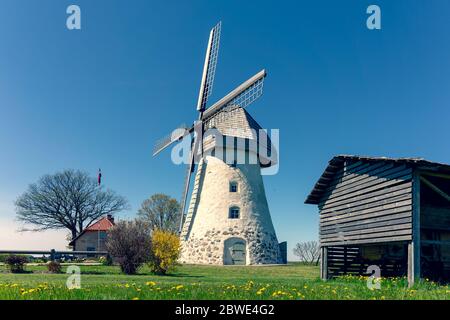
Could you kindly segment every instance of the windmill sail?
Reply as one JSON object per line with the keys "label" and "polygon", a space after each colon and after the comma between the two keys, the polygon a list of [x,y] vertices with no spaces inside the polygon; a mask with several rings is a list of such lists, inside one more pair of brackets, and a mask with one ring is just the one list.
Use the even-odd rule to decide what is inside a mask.
{"label": "windmill sail", "polygon": [[[207,119],[212,117],[224,108],[238,106],[244,108],[252,103],[262,95],[264,80],[267,74],[265,70],[262,70],[239,86],[217,102],[205,111],[202,116],[202,120],[206,121]],[[186,125],[181,125],[170,134],[157,142],[153,150],[153,156],[154,156],[175,142],[190,134],[194,131],[194,126],[187,128]]]}
{"label": "windmill sail", "polygon": [[181,234],[181,232],[183,227],[183,223],[186,205],[188,193],[189,193],[189,189],[191,176],[195,169],[195,154],[197,150],[198,146],[198,142],[200,139],[196,137],[195,136],[192,144],[190,158],[190,162],[187,167],[185,182],[181,201],[181,210],[180,225],[179,230]]}
{"label": "windmill sail", "polygon": [[201,185],[201,179],[204,174],[205,168],[204,160],[202,158],[198,164],[197,172],[194,180],[191,201],[189,202],[189,206],[185,216],[184,216],[184,221],[182,221],[182,225],[180,231],[180,235],[181,239],[187,239],[189,235],[192,225],[193,221],[195,220],[195,216],[196,208],[200,199]]}
{"label": "windmill sail", "polygon": [[[200,88],[197,106],[197,110],[199,111],[199,119],[201,122],[203,113],[206,108],[206,104],[212,91],[218,56],[220,40],[221,22],[220,22],[211,30],[207,48],[203,72]],[[191,176],[195,168],[195,156],[197,151],[200,138],[198,136],[194,138],[191,150],[190,163],[186,175],[184,188],[181,203],[181,212],[180,233],[182,232],[185,209],[188,195]],[[201,131],[199,135],[203,135],[203,123],[199,123]]]}
{"label": "windmill sail", "polygon": [[193,127],[189,128],[188,129],[186,125],[182,124],[178,128],[174,130],[168,135],[162,138],[156,142],[154,147],[153,150],[153,156],[155,156],[156,155],[176,141],[180,141],[181,139],[189,134],[193,131]]}
{"label": "windmill sail", "polygon": [[207,49],[206,54],[203,72],[200,88],[197,106],[197,111],[203,112],[205,109],[207,101],[212,91],[214,79],[218,56],[220,40],[221,22],[220,22],[211,30]]}
{"label": "windmill sail", "polygon": [[184,214],[189,188],[189,186],[193,168],[192,163],[186,166],[186,168],[185,179],[183,187],[183,191],[181,199],[181,207],[180,220],[179,231],[181,234],[182,227],[183,229],[184,222],[185,212]]}
{"label": "windmill sail", "polygon": [[232,106],[238,106],[244,108],[253,102],[262,95],[264,79],[267,74],[265,70],[261,70],[261,71],[243,83],[224,97],[217,102],[205,111],[203,115],[203,119],[205,120],[213,116],[218,112],[224,108]]}

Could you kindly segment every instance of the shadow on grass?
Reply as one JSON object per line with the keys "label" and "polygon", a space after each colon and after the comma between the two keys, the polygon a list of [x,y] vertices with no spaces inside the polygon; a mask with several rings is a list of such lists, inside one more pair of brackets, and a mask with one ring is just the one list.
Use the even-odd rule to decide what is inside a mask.
{"label": "shadow on grass", "polygon": [[14,271],[14,272],[7,270],[2,270],[1,269],[0,274],[13,274],[20,275],[27,274],[31,274],[34,272],[32,271],[24,270],[18,271]]}
{"label": "shadow on grass", "polygon": [[81,274],[86,275],[99,275],[120,276],[150,276],[164,278],[203,278],[206,276],[200,275],[193,275],[186,273],[169,273],[165,275],[157,274],[150,272],[139,272],[135,274],[128,275],[124,273],[120,272],[118,272],[112,273],[107,271],[93,270],[81,270]]}
{"label": "shadow on grass", "polygon": [[159,275],[150,273],[152,274],[150,275],[155,275],[161,277],[165,277],[182,278],[203,278],[206,276],[198,275],[190,275],[186,273],[179,273],[173,274]]}
{"label": "shadow on grass", "polygon": [[110,276],[119,275],[123,275],[123,273],[115,273],[100,271],[89,271],[81,270],[81,274],[86,275],[112,275]]}

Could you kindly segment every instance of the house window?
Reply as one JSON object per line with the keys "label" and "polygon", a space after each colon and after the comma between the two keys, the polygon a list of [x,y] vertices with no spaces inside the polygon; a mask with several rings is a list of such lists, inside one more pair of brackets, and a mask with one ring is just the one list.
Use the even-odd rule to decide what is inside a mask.
{"label": "house window", "polygon": [[101,240],[105,240],[107,235],[108,234],[104,231],[100,231],[99,237]]}
{"label": "house window", "polygon": [[231,182],[230,185],[230,192],[238,192],[238,186],[237,182]]}
{"label": "house window", "polygon": [[229,219],[239,219],[240,215],[240,211],[238,207],[232,207],[231,209],[230,207],[229,214]]}

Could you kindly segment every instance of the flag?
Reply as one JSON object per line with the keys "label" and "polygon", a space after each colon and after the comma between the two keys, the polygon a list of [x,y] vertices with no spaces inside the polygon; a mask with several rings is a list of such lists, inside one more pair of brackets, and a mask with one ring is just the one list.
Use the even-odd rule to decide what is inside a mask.
{"label": "flag", "polygon": [[98,183],[99,187],[101,184],[101,180],[102,176],[101,169],[99,169],[98,174]]}

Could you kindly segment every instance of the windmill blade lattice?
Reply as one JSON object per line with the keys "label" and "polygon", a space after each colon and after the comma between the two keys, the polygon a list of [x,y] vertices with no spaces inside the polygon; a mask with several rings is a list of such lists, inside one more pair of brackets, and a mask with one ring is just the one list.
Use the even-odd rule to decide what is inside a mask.
{"label": "windmill blade lattice", "polygon": [[185,124],[181,124],[178,128],[172,131],[171,133],[160,139],[155,143],[153,150],[153,156],[157,155],[160,152],[169,146],[173,143],[188,135],[191,132],[192,128],[190,130]]}
{"label": "windmill blade lattice", "polygon": [[184,180],[182,196],[180,200],[181,205],[180,210],[180,219],[179,232],[181,233],[184,224],[185,212],[186,205],[190,182],[194,164],[192,161],[190,164],[186,165],[185,180]]}
{"label": "windmill blade lattice", "polygon": [[[264,81],[266,74],[264,70],[253,76],[257,78],[249,85],[239,93],[238,93],[233,97],[222,103],[219,101],[207,110],[204,114],[204,122],[210,119],[220,112],[230,110],[239,107],[244,108],[251,104],[257,99],[262,96],[263,92],[264,85]],[[228,95],[233,95],[234,89],[233,91]],[[252,79],[250,79],[245,82],[252,81]],[[241,86],[246,84],[244,82]],[[239,87],[235,89],[236,91]]]}
{"label": "windmill blade lattice", "polygon": [[262,95],[263,91],[264,78],[262,78],[258,80],[252,85],[247,89],[240,94],[235,98],[225,105],[225,108],[228,107],[238,106],[242,108],[246,107],[252,103]]}
{"label": "windmill blade lattice", "polygon": [[219,22],[211,31],[206,55],[204,68],[200,90],[198,103],[197,110],[202,111],[205,109],[208,99],[212,92],[215,75],[217,64],[220,44],[221,22]]}

